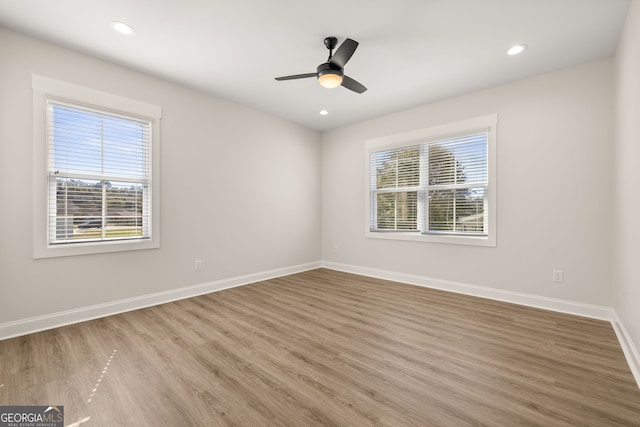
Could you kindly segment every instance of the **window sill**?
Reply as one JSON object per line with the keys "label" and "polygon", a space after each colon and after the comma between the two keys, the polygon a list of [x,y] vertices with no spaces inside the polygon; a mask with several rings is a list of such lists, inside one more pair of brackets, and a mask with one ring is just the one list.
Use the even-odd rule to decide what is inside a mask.
{"label": "window sill", "polygon": [[36,259],[41,258],[48,258],[83,255],[105,253],[140,250],[160,248],[159,239],[132,239],[130,240],[122,240],[107,242],[65,243],[67,244],[46,245],[40,246],[35,244],[33,257]]}
{"label": "window sill", "polygon": [[496,240],[494,236],[480,236],[444,235],[422,234],[414,232],[382,232],[366,231],[365,236],[367,238],[389,240],[394,240],[409,241],[427,243],[449,244],[490,247],[496,247]]}

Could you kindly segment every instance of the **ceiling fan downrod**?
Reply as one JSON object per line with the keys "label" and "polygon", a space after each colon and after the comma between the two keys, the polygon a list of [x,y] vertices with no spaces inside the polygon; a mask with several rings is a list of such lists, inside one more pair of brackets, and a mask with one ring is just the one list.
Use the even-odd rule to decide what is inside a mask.
{"label": "ceiling fan downrod", "polygon": [[337,42],[338,42],[337,38],[333,36],[329,36],[331,37],[327,37],[324,39],[324,43],[327,49],[329,49],[329,56],[326,62],[330,61],[333,56],[333,49],[337,46]]}

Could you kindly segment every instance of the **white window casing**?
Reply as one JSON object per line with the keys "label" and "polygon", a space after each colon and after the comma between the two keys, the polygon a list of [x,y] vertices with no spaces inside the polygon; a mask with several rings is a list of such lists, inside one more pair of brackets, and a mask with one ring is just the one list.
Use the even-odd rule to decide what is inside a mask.
{"label": "white window casing", "polygon": [[33,100],[33,208],[33,257],[40,258],[158,248],[160,244],[159,224],[159,131],[161,108],[151,104],[34,74],[32,78]]}
{"label": "white window casing", "polygon": [[365,141],[366,199],[366,221],[365,237],[372,238],[496,247],[496,131],[498,120],[497,114],[493,114],[405,133]]}

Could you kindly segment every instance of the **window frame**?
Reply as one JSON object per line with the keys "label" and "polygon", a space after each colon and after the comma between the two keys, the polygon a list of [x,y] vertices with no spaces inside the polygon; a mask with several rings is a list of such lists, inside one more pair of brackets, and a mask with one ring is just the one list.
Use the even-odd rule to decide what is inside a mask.
{"label": "window frame", "polygon": [[[38,75],[32,73],[33,108],[33,258],[45,258],[149,249],[160,248],[159,162],[161,107],[121,96]],[[151,224],[149,237],[115,240],[68,242],[55,244],[49,244],[48,208],[50,187],[49,181],[49,161],[47,133],[47,110],[49,101],[70,104],[75,106],[133,118],[148,121],[151,127],[150,164],[150,218]]]}
{"label": "window frame", "polygon": [[[435,126],[404,133],[366,140],[365,145],[365,237],[367,238],[466,245],[496,247],[497,243],[496,222],[496,137],[498,121],[497,113]],[[372,211],[375,193],[371,188],[372,181],[371,168],[371,153],[380,151],[408,147],[436,141],[473,134],[480,132],[487,132],[487,163],[488,183],[486,192],[488,217],[487,222],[487,234],[482,236],[474,235],[431,232],[425,234],[417,231],[373,230],[374,212]],[[422,217],[419,211],[418,218]]]}

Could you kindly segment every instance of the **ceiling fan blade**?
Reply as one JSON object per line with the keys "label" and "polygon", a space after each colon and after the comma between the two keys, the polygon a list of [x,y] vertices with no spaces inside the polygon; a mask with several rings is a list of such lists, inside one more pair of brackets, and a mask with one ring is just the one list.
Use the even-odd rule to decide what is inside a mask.
{"label": "ceiling fan blade", "polygon": [[346,88],[360,94],[366,91],[367,89],[365,86],[353,79],[345,75],[344,74],[343,79],[343,80],[341,85]]}
{"label": "ceiling fan blade", "polygon": [[275,80],[280,81],[298,79],[308,78],[313,77],[317,77],[317,73],[307,73],[305,74],[290,75],[288,76],[276,77]]}
{"label": "ceiling fan blade", "polygon": [[342,69],[349,60],[355,51],[359,44],[358,42],[351,39],[347,38],[339,47],[335,53],[329,61],[330,63],[338,66]]}

